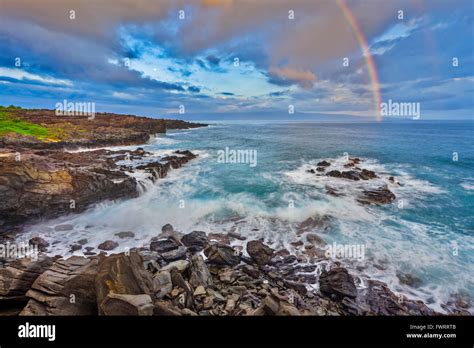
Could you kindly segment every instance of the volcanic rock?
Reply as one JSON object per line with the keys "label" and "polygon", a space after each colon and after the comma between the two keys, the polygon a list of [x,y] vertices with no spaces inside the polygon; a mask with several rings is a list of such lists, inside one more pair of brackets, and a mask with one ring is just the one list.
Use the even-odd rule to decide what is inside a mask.
{"label": "volcanic rock", "polygon": [[37,246],[39,251],[46,251],[47,248],[50,244],[42,238],[40,237],[34,237],[29,240],[29,244],[33,246]]}
{"label": "volcanic rock", "polygon": [[116,242],[111,240],[107,240],[100,244],[99,243],[98,249],[108,251],[112,250],[118,247],[119,244]]}
{"label": "volcanic rock", "polygon": [[152,240],[150,244],[150,250],[155,251],[161,253],[167,252],[178,248],[181,244],[174,239],[174,238],[170,237],[169,238],[156,240]]}
{"label": "volcanic rock", "polygon": [[186,246],[192,251],[199,251],[203,249],[208,242],[208,239],[205,232],[201,231],[194,231],[190,233],[185,235],[181,238],[181,242]]}
{"label": "volcanic rock", "polygon": [[344,297],[355,298],[357,295],[357,290],[352,277],[345,268],[340,267],[336,267],[327,272],[328,271],[323,271],[320,276],[319,282],[321,294],[322,293],[334,299],[341,299]]}
{"label": "volcanic rock", "polygon": [[394,201],[396,197],[385,185],[376,189],[368,190],[363,191],[362,195],[356,200],[359,202],[365,204],[374,204],[379,205],[384,204],[388,204]]}
{"label": "volcanic rock", "polygon": [[227,265],[230,266],[234,266],[240,263],[241,254],[238,250],[231,247],[227,245],[216,243],[211,243],[204,249],[204,253],[210,263],[223,266]]}
{"label": "volcanic rock", "polygon": [[97,271],[97,259],[91,259],[77,256],[73,256],[65,260],[61,259],[56,260],[53,265],[36,279],[29,290],[26,294],[29,299],[28,303],[19,315],[93,315],[97,314],[97,309],[96,294],[94,288],[94,282]]}
{"label": "volcanic rock", "polygon": [[149,316],[153,315],[154,310],[154,306],[150,295],[144,294],[139,295],[117,294],[113,293],[109,293],[103,301],[101,305],[101,310],[104,315],[123,316]]}
{"label": "volcanic rock", "polygon": [[100,308],[102,303],[109,293],[120,294],[138,295],[145,294],[151,294],[153,290],[153,281],[150,274],[143,268],[143,259],[139,253],[134,251],[127,255],[123,253],[100,258],[97,275],[95,279],[95,286],[97,297],[97,302],[99,309],[99,314],[103,314]]}
{"label": "volcanic rock", "polygon": [[266,245],[262,242],[258,240],[248,241],[246,248],[247,252],[252,259],[260,266],[268,264],[272,258],[274,254],[274,249],[273,249]]}

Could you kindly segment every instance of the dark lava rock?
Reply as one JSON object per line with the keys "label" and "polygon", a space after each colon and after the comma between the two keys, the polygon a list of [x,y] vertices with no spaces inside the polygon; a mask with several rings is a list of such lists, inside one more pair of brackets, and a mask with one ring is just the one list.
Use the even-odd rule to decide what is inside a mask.
{"label": "dark lava rock", "polygon": [[319,162],[318,161],[317,166],[322,167],[327,167],[331,165],[330,163],[324,160]]}
{"label": "dark lava rock", "polygon": [[172,233],[174,230],[173,226],[170,224],[164,224],[166,225],[162,226],[162,233]]}
{"label": "dark lava rock", "polygon": [[214,243],[209,245],[204,249],[204,253],[207,258],[209,262],[218,265],[225,265],[234,266],[240,263],[241,258],[241,254],[239,250],[224,244]]}
{"label": "dark lava rock", "polygon": [[325,170],[325,168],[323,167],[317,167],[316,171],[317,170],[319,172],[324,172]]}
{"label": "dark lava rock", "polygon": [[107,251],[115,249],[119,245],[117,242],[110,240],[106,240],[108,241],[105,241],[98,246],[98,249]]}
{"label": "dark lava rock", "polygon": [[246,248],[247,252],[254,261],[260,266],[268,264],[272,258],[275,250],[266,245],[262,242],[258,240],[248,241]]}
{"label": "dark lava rock", "polygon": [[40,251],[46,251],[47,247],[50,245],[47,241],[40,237],[34,237],[29,240],[29,244],[33,246],[37,246]]}
{"label": "dark lava rock", "polygon": [[376,176],[375,172],[365,169],[364,168],[360,174],[360,178],[364,180],[368,180],[370,179],[377,178],[377,174]]}
{"label": "dark lava rock", "polygon": [[416,288],[422,285],[422,280],[419,278],[413,275],[408,273],[404,273],[398,272],[396,275],[400,282],[400,283]]}
{"label": "dark lava rock", "polygon": [[164,252],[160,254],[162,258],[168,262],[174,261],[180,259],[186,258],[187,248],[183,246],[179,246],[178,248],[165,252]]}
{"label": "dark lava rock", "polygon": [[180,245],[175,239],[170,237],[170,238],[156,240],[152,240],[150,244],[150,250],[155,251],[161,253],[167,252],[178,248]]}
{"label": "dark lava rock", "polygon": [[77,244],[83,245],[87,244],[88,240],[86,239],[82,239],[78,241],[77,240]]}
{"label": "dark lava rock", "polygon": [[329,171],[326,175],[332,177],[341,178],[341,172],[338,170],[331,170],[333,171]]}
{"label": "dark lava rock", "polygon": [[380,187],[376,189],[363,191],[363,194],[356,200],[359,202],[365,204],[387,204],[392,202],[397,198],[385,185],[384,187]]}
{"label": "dark lava rock", "polygon": [[341,177],[347,179],[351,180],[356,181],[360,180],[360,174],[356,171],[352,171],[352,170],[350,171],[345,171],[341,172]]}
{"label": "dark lava rock", "polygon": [[82,245],[78,244],[74,244],[72,245],[71,246],[71,252],[72,252],[82,249]]}
{"label": "dark lava rock", "polygon": [[195,288],[199,286],[203,286],[205,288],[213,284],[212,277],[201,255],[196,254],[192,256],[189,269],[190,276],[189,277],[189,284]]}
{"label": "dark lava rock", "polygon": [[314,169],[311,169],[307,170],[308,173],[315,174],[315,170]]}
{"label": "dark lava rock", "polygon": [[332,269],[328,272],[324,271],[321,273],[319,281],[320,289],[321,293],[335,299],[341,300],[343,297],[356,298],[357,296],[357,290],[354,281],[353,277],[348,273],[347,269],[341,267],[337,267]]}
{"label": "dark lava rock", "polygon": [[135,234],[134,233],[129,231],[124,231],[126,232],[119,232],[114,235],[117,236],[122,239],[127,238],[131,238],[135,237]]}
{"label": "dark lava rock", "polygon": [[332,220],[331,216],[327,215],[324,215],[320,216],[311,217],[300,223],[297,228],[298,230],[297,234],[299,235],[303,233],[303,232],[310,231],[314,229],[316,229],[320,231],[324,231],[330,228]]}
{"label": "dark lava rock", "polygon": [[205,246],[209,241],[205,232],[201,231],[194,231],[190,233],[185,235],[181,238],[181,242],[186,246],[192,251],[198,251],[204,249]]}
{"label": "dark lava rock", "polygon": [[411,300],[405,297],[399,297],[392,292],[385,283],[375,280],[367,280],[367,287],[360,292],[356,299],[351,299],[346,297],[342,300],[341,304],[346,314],[355,315],[381,315],[385,316],[402,315],[415,315],[420,316],[433,315],[438,314],[432,310],[421,301]]}
{"label": "dark lava rock", "polygon": [[349,161],[353,162],[355,164],[359,164],[361,160],[359,160],[361,159],[356,157],[354,158],[349,158]]}

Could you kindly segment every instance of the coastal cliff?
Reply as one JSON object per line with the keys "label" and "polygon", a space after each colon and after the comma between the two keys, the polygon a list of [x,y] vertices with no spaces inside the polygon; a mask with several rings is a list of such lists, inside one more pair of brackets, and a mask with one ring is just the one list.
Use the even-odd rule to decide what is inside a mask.
{"label": "coastal cliff", "polygon": [[[205,125],[176,120],[167,120],[106,113],[99,113],[92,118],[73,116],[57,116],[53,110],[28,110],[17,108],[1,108],[0,113],[1,118],[0,139],[0,190],[2,197],[0,204],[0,228],[5,231],[13,227],[18,227],[34,218],[50,218],[73,212],[81,212],[91,205],[102,201],[136,197],[139,191],[139,182],[132,174],[140,170],[146,172],[152,181],[165,177],[170,169],[177,168],[196,156],[189,152],[178,153],[164,158],[155,157],[139,148],[129,151],[92,150],[73,152],[80,149],[144,144],[156,134],[165,133],[167,129],[200,127]],[[140,168],[134,168],[132,164],[125,161],[145,161]],[[126,162],[118,166],[118,161]]]}

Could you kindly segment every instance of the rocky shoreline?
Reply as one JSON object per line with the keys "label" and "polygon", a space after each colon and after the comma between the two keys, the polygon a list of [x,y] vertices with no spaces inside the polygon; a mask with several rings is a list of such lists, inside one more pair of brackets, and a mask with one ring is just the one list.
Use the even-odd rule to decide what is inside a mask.
{"label": "rocky shoreline", "polygon": [[[112,200],[136,197],[139,193],[141,182],[132,174],[137,171],[142,171],[150,181],[165,177],[170,169],[178,168],[197,156],[188,151],[180,151],[165,157],[154,156],[140,148],[129,151],[114,151],[102,149],[93,151],[83,151],[79,150],[115,146],[127,146],[144,144],[157,134],[166,133],[166,129],[189,128],[203,127],[207,125],[175,120],[168,120],[104,113],[97,113],[93,119],[75,116],[58,116],[51,110],[8,109],[8,117],[28,125],[37,125],[51,131],[58,139],[46,140],[11,132],[0,137],[0,190],[2,197],[0,204],[0,228],[4,231],[20,231],[23,224],[32,220],[56,217],[64,214],[82,212],[93,204],[106,200]],[[131,162],[141,162],[141,166],[136,167]]]}
{"label": "rocky shoreline", "polygon": [[[438,315],[422,302],[398,297],[382,282],[370,280],[363,289],[357,287],[355,278],[337,262],[330,269],[322,270],[318,280],[313,273],[317,266],[303,262],[286,250],[274,250],[260,240],[247,241],[244,251],[232,245],[232,240],[246,238],[235,234],[219,235],[196,231],[181,235],[168,224],[151,240],[148,248],[137,248],[124,253],[107,255],[103,252],[93,256],[50,257],[41,252],[37,259],[22,259],[8,262],[0,270],[0,313],[7,315],[161,315],[183,316],[202,315],[206,316],[277,315]],[[114,248],[113,243],[103,243],[102,249]],[[42,244],[41,238],[29,243]],[[308,283],[317,284],[315,288],[309,287]],[[43,250],[47,250],[47,243],[42,245]],[[123,233],[124,238],[132,235]]]}

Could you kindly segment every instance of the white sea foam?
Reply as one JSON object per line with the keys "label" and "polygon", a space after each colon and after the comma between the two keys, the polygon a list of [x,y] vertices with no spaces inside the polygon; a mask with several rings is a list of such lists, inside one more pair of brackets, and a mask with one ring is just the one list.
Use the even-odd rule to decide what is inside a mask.
{"label": "white sea foam", "polygon": [[468,182],[463,182],[459,185],[465,189],[467,191],[473,191],[474,189],[474,182],[470,181]]}

